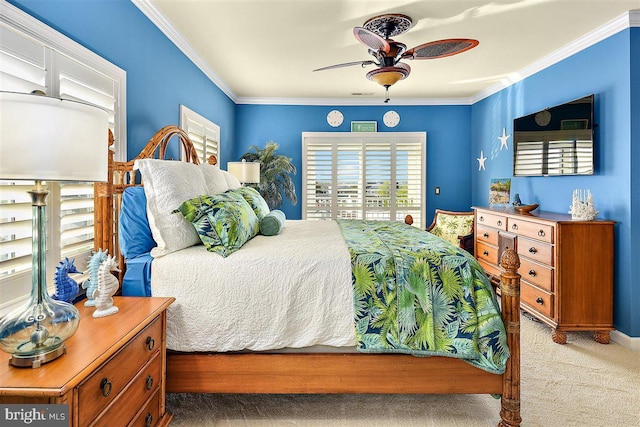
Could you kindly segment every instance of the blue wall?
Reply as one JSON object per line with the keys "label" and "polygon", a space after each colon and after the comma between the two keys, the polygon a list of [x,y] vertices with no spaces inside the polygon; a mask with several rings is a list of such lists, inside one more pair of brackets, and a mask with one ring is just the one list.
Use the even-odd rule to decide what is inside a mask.
{"label": "blue wall", "polygon": [[[183,104],[221,126],[221,159],[231,158],[234,140],[235,104],[213,83],[136,7],[129,0],[94,0],[88,1],[66,0],[8,0],[14,5],[126,71],[127,75],[127,159],[133,158],[159,129],[170,124],[179,125],[179,105]],[[177,144],[173,145],[172,157],[177,158]]]}
{"label": "blue wall", "polygon": [[[471,122],[472,136],[473,169],[472,184],[473,204],[487,206],[490,178],[512,177],[513,153],[512,138],[509,139],[509,150],[499,150],[500,143],[497,138],[505,127],[509,135],[513,135],[513,119],[539,110],[593,93],[595,94],[596,156],[596,174],[592,176],[572,177],[513,177],[511,193],[519,193],[523,203],[539,203],[543,211],[568,212],[573,189],[590,189],[594,196],[595,206],[600,212],[599,217],[617,221],[615,235],[615,283],[614,322],[617,329],[632,336],[640,336],[640,320],[634,307],[640,305],[640,297],[632,267],[640,258],[631,238],[632,228],[632,159],[638,159],[638,134],[632,144],[632,110],[636,115],[634,119],[635,132],[638,133],[638,88],[631,90],[632,55],[637,87],[638,49],[638,28],[632,28],[621,32],[473,105]],[[482,149],[488,158],[485,171],[478,171],[477,157]],[[637,49],[632,53],[631,32]],[[631,109],[633,95],[635,110]]]}
{"label": "blue wall", "polygon": [[[302,132],[350,132],[350,121],[377,121],[379,132],[396,131],[402,132],[423,131],[427,132],[427,176],[426,203],[427,221],[432,222],[434,208],[457,210],[469,210],[471,205],[470,181],[471,175],[466,159],[470,158],[470,128],[471,106],[463,106],[323,106],[238,105],[236,134],[238,138],[235,151],[236,158],[240,157],[250,145],[264,146],[265,142],[272,140],[280,144],[279,152],[292,158],[299,172],[295,178],[296,188],[301,188],[301,170]],[[382,116],[390,109],[397,111],[401,118],[400,123],[394,128],[387,128],[382,121]],[[344,120],[341,126],[334,128],[327,123],[326,114],[334,108],[340,110],[344,115]],[[282,207],[288,218],[301,218],[301,199],[297,206],[293,206],[288,203]],[[441,195],[435,197],[433,189],[438,185],[441,189]]]}

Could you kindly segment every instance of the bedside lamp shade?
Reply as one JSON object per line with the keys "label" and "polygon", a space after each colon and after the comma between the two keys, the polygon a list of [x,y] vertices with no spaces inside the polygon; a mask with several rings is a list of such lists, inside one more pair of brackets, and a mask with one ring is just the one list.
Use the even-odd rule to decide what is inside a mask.
{"label": "bedside lamp shade", "polygon": [[243,184],[252,183],[260,183],[260,163],[256,162],[247,162],[244,159],[240,162],[227,162],[227,171],[237,178],[239,182]]}
{"label": "bedside lamp shade", "polygon": [[36,368],[61,356],[66,352],[65,340],[71,337],[77,329],[80,319],[78,311],[74,306],[66,302],[53,300],[47,292],[45,255],[46,249],[46,198],[48,193],[41,181],[107,181],[108,131],[108,114],[105,110],[83,103],[38,95],[0,92],[0,179],[11,180],[35,180],[35,186],[30,192],[32,207],[32,290],[26,305],[10,313],[0,320],[0,350],[11,354],[10,365]]}

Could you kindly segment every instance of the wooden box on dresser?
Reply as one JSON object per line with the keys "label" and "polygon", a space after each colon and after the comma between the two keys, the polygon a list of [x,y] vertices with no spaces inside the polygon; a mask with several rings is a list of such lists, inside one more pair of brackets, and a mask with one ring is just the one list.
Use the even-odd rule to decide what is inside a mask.
{"label": "wooden box on dresser", "polygon": [[521,266],[518,271],[522,277],[521,288],[521,308],[552,328],[552,341],[561,344],[566,343],[567,331],[594,331],[595,341],[608,344],[610,332],[613,328],[613,315],[614,221],[601,220],[585,221],[572,220],[571,215],[539,211],[528,213],[519,213],[513,209],[474,207],[475,215],[475,256],[494,284],[501,271],[499,261],[502,251],[508,248],[516,250],[520,257]]}
{"label": "wooden box on dresser", "polygon": [[118,313],[106,317],[92,318],[94,307],[84,307],[83,302],[77,304],[81,318],[78,330],[66,343],[68,353],[35,369],[8,366],[8,354],[0,353],[6,357],[5,363],[0,363],[0,403],[68,404],[71,427],[113,426],[167,426],[171,420],[171,414],[165,411],[166,343],[166,309],[173,302],[173,298],[150,298],[114,297],[114,303],[119,309]]}

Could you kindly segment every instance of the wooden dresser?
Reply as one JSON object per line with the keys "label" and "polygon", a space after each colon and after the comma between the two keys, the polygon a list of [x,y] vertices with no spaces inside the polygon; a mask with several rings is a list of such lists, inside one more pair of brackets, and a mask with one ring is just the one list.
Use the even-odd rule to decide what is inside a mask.
{"label": "wooden dresser", "polygon": [[92,318],[93,308],[84,307],[82,302],[77,305],[81,318],[77,332],[66,342],[67,354],[36,369],[9,367],[7,354],[1,353],[0,358],[0,403],[68,404],[71,427],[113,426],[167,426],[173,416],[165,411],[166,341],[166,309],[173,302],[174,298],[152,298],[114,297],[114,304],[120,308],[118,313],[107,317]]}
{"label": "wooden dresser", "polygon": [[498,282],[501,269],[499,265],[500,256],[505,249],[512,248],[519,254],[521,265],[518,271],[522,277],[521,288],[521,308],[552,327],[552,340],[563,345],[567,338],[566,331],[593,330],[595,340],[601,343],[608,343],[613,324],[614,221],[599,220],[589,221],[572,220],[570,215],[538,211],[523,215],[512,209],[475,207],[475,237],[474,242],[475,256],[494,284]]}

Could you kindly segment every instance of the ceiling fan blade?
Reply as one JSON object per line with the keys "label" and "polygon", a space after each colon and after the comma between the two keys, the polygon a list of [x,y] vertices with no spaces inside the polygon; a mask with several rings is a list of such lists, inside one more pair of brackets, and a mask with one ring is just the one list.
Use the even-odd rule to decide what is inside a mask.
{"label": "ceiling fan blade", "polygon": [[472,39],[444,39],[423,44],[408,50],[402,56],[403,59],[434,59],[441,58],[458,54],[474,48],[479,44],[478,40]]}
{"label": "ceiling fan blade", "polygon": [[390,49],[390,45],[385,39],[374,33],[364,28],[360,27],[355,27],[353,31],[355,38],[364,45],[375,51],[381,51],[385,53],[388,53]]}
{"label": "ceiling fan blade", "polygon": [[317,71],[321,71],[331,69],[339,68],[357,65],[361,65],[363,67],[367,66],[365,65],[375,64],[375,61],[371,60],[368,60],[364,61],[357,61],[339,64],[328,66],[313,70],[314,72]]}

